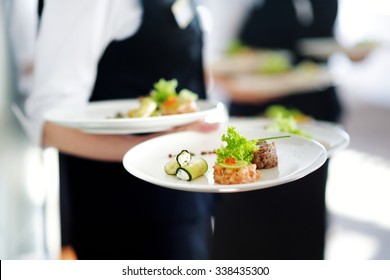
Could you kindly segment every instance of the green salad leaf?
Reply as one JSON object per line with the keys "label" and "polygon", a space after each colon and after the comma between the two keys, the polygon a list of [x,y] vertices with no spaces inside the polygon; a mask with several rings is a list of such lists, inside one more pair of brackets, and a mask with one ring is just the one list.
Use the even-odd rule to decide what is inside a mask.
{"label": "green salad leaf", "polygon": [[178,85],[178,81],[175,79],[170,80],[160,79],[159,81],[154,84],[154,89],[150,92],[150,96],[157,104],[159,106],[169,99],[171,97],[178,98],[181,100],[188,100],[195,101],[198,99],[198,95],[195,93],[187,89],[183,89],[178,93],[176,89]]}
{"label": "green salad leaf", "polygon": [[223,147],[216,150],[217,156],[217,163],[224,163],[225,158],[235,158],[237,161],[242,160],[251,163],[253,156],[253,152],[257,150],[258,148],[256,144],[258,140],[249,140],[238,132],[234,126],[229,126],[227,129],[227,133],[222,135],[221,139],[226,145]]}
{"label": "green salad leaf", "polygon": [[247,48],[240,40],[236,39],[237,40],[232,40],[229,44],[226,50],[226,54],[229,55],[235,55],[240,53]]}
{"label": "green salad leaf", "polygon": [[176,89],[178,85],[178,81],[176,79],[170,80],[168,81],[164,79],[160,79],[159,81],[154,84],[154,88],[151,92],[150,95],[153,100],[159,105],[160,105],[164,102],[170,97],[168,96],[172,96],[176,97],[177,95]]}
{"label": "green salad leaf", "polygon": [[288,56],[282,53],[274,52],[268,52],[266,56],[264,57],[264,61],[262,65],[259,67],[258,72],[261,74],[270,74],[268,75],[284,73],[292,69],[292,65]]}
{"label": "green salad leaf", "polygon": [[283,118],[292,116],[292,117],[296,118],[295,117],[303,115],[303,113],[299,110],[295,108],[287,108],[282,105],[270,105],[265,111],[265,116],[271,119],[275,119],[283,117]]}
{"label": "green salad leaf", "polygon": [[274,122],[267,126],[267,129],[275,131],[284,132],[301,136],[311,139],[314,138],[309,134],[300,129],[298,125],[299,121],[308,117],[298,109],[294,108],[287,108],[282,105],[276,105],[272,105],[268,107],[265,111],[265,116]]}
{"label": "green salad leaf", "polygon": [[289,133],[305,137],[309,139],[312,139],[312,135],[309,134],[305,132],[299,128],[296,119],[292,116],[284,117],[280,115],[279,117],[274,118],[274,122],[267,126],[267,129],[276,131]]}
{"label": "green salad leaf", "polygon": [[179,92],[178,97],[181,99],[185,100],[189,100],[196,101],[198,98],[198,94],[195,93],[187,89],[183,89]]}

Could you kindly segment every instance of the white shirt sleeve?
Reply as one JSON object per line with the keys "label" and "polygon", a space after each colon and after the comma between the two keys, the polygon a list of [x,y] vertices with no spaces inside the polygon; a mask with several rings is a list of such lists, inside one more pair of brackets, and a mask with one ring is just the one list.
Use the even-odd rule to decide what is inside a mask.
{"label": "white shirt sleeve", "polygon": [[91,95],[96,78],[98,62],[106,47],[112,40],[125,38],[134,34],[140,26],[142,15],[142,7],[138,0],[46,0],[37,41],[34,65],[34,81],[32,93],[26,103],[26,112],[30,125],[28,133],[34,142],[39,145],[41,144],[42,130],[44,122],[44,114],[49,110],[65,108],[75,110],[82,109],[87,103]]}

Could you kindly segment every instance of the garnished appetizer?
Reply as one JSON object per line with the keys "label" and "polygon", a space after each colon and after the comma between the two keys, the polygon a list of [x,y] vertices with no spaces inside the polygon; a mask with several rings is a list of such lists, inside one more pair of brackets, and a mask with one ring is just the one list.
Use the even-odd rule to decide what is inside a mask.
{"label": "garnished appetizer", "polygon": [[195,179],[205,174],[208,169],[208,165],[206,159],[200,158],[193,160],[191,153],[186,150],[182,150],[177,156],[173,157],[165,164],[164,169],[167,175],[174,175],[181,180],[190,181]]}
{"label": "garnished appetizer", "polygon": [[234,126],[229,126],[226,134],[223,134],[221,138],[225,145],[223,147],[216,150],[217,156],[216,162],[214,166],[214,182],[221,184],[239,184],[255,182],[260,179],[260,173],[257,169],[256,164],[252,163],[254,153],[257,149],[256,140],[249,140],[237,132]]}
{"label": "garnished appetizer", "polygon": [[187,89],[183,89],[178,92],[176,90],[178,83],[176,79],[170,80],[169,81],[161,79],[153,85],[155,86],[148,96],[140,97],[140,106],[127,112],[127,117],[134,118],[140,118],[167,115],[189,113],[199,111],[196,102],[198,96],[197,94]]}
{"label": "garnished appetizer", "polygon": [[178,168],[187,164],[191,161],[192,157],[192,154],[186,150],[182,150],[179,154],[173,157],[166,163],[164,168],[165,172],[169,175],[176,175],[177,171]]}
{"label": "garnished appetizer", "polygon": [[267,107],[265,111],[265,115],[266,117],[271,119],[286,118],[292,117],[297,123],[304,123],[309,122],[313,119],[311,117],[303,113],[303,112],[296,108],[288,108],[282,105],[279,105],[275,104],[277,105],[272,105]]}
{"label": "garnished appetizer", "polygon": [[276,147],[274,142],[269,142],[265,140],[262,140],[257,142],[258,149],[254,152],[254,156],[252,162],[256,164],[257,169],[267,169],[275,167],[278,165],[278,158],[276,150]]}
{"label": "garnished appetizer", "polygon": [[274,121],[266,127],[268,130],[272,130],[276,131],[289,133],[305,137],[311,140],[313,136],[299,128],[299,124],[311,122],[312,118],[306,115],[299,110],[294,108],[287,108],[281,105],[272,105],[267,108],[265,112],[265,116]]}
{"label": "garnished appetizer", "polygon": [[278,164],[278,160],[275,143],[268,141],[274,139],[290,137],[291,136],[280,136],[251,140],[249,140],[236,131],[235,127],[229,126],[226,134],[222,135],[223,147],[216,150],[217,156],[216,162],[214,166],[214,182],[221,184],[237,184],[250,183],[259,180],[261,176],[260,169],[266,169],[276,167]]}

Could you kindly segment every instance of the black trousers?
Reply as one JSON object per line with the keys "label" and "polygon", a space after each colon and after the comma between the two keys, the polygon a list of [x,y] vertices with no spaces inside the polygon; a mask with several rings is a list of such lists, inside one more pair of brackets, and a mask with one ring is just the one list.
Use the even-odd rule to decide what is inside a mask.
{"label": "black trousers", "polygon": [[[73,246],[79,259],[94,260],[98,259],[107,260],[185,260],[210,259],[209,243],[211,236],[211,223],[210,219],[198,219],[198,220],[174,222],[173,223],[165,222],[156,223],[155,221],[133,221],[130,226],[119,226],[118,223],[107,223],[107,221],[103,221],[101,227],[87,223],[82,227],[78,227],[76,232],[73,232]],[[126,223],[132,222],[129,219]],[[89,230],[85,229],[90,226]]]}
{"label": "black trousers", "polygon": [[211,221],[211,212],[213,208],[214,197],[210,194],[178,191],[155,186],[138,179],[128,173],[120,163],[103,162],[86,160],[60,153],[60,184],[61,227],[62,245],[73,245],[79,259],[99,259],[108,260],[131,259],[210,259]]}
{"label": "black trousers", "polygon": [[212,255],[213,259],[262,259],[269,260],[324,259],[324,253],[326,221],[325,196],[325,188],[327,179],[328,161],[320,169],[296,181],[267,189],[240,193],[224,194],[220,196],[215,219],[215,226]]}
{"label": "black trousers", "polygon": [[[314,172],[296,181],[268,189],[243,193],[227,194],[220,195],[215,218],[215,230],[213,238],[213,258],[218,259],[324,259],[326,224],[326,211],[325,196],[329,161]],[[322,91],[312,93],[292,95],[266,104],[231,104],[230,111],[231,115],[240,116],[250,116],[261,115],[268,106],[274,104],[281,104],[288,107],[297,108],[316,119],[336,122],[341,118],[342,108],[334,87],[330,87]]]}

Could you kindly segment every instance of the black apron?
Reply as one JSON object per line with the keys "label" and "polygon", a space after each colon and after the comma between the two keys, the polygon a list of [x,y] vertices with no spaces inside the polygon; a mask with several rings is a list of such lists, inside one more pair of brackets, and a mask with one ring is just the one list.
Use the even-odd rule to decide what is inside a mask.
{"label": "black apron", "polygon": [[[84,259],[208,259],[209,240],[211,232],[210,219],[213,202],[211,194],[177,191],[155,186],[138,179],[127,172],[121,163],[114,163],[89,160],[60,153],[60,178],[62,233],[63,245],[73,245],[79,258]],[[186,29],[179,28],[171,11],[173,0],[143,0],[144,12],[140,28],[134,36],[120,41],[111,42],[100,59],[97,76],[90,101],[132,98],[147,95],[155,82],[161,78],[178,80],[179,88],[187,88],[199,94],[201,99],[206,97],[203,79],[202,52],[202,36],[199,24],[196,17]]]}
{"label": "black apron", "polygon": [[[246,45],[257,48],[284,49],[291,51],[294,55],[296,59],[293,63],[298,63],[307,58],[300,55],[297,49],[297,43],[299,39],[317,37],[332,37],[334,24],[338,12],[337,0],[310,0],[313,16],[313,21],[307,27],[299,22],[293,2],[293,0],[273,0],[267,1],[261,6],[255,6],[251,11],[239,34],[239,39]],[[339,121],[342,109],[338,96],[334,87],[330,87],[311,93],[300,93],[292,95],[270,102],[262,104],[250,104],[232,103],[230,106],[230,114],[235,116],[256,115],[262,114],[267,107],[273,104],[281,104],[291,108],[298,108],[303,112],[319,120],[334,121]],[[309,57],[312,61],[317,59]]]}
{"label": "black apron", "polygon": [[[324,253],[326,222],[325,191],[327,179],[328,161],[320,169],[299,180],[280,186],[253,192],[223,195],[215,218],[214,247],[213,252],[214,258],[221,259],[324,259]],[[337,12],[337,1],[323,0],[312,0],[313,21],[309,26],[304,26],[298,22],[292,0],[270,0],[265,2],[263,6],[255,6],[251,11],[239,35],[240,40],[245,44],[253,47],[262,48],[287,49],[295,53],[296,42],[299,38],[316,37],[328,37],[333,35],[333,25]],[[288,107],[297,108],[319,120],[338,121],[340,117],[341,107],[334,87],[330,87],[314,93],[292,95],[266,104],[243,104],[233,103],[230,107],[230,114],[237,116],[254,116],[262,114],[267,107],[273,104],[282,104]],[[297,55],[296,63],[305,58]]]}

